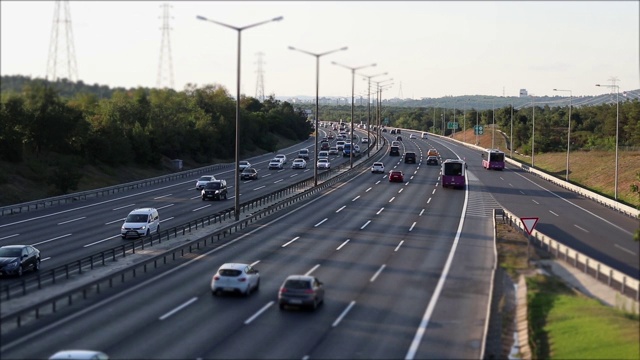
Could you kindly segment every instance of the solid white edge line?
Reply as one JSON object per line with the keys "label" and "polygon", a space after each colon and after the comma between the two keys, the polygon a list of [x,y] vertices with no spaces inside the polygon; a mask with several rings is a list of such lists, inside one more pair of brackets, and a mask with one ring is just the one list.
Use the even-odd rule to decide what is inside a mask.
{"label": "solid white edge line", "polygon": [[469,187],[465,185],[465,199],[460,219],[455,238],[437,285],[425,312],[407,353],[405,357],[406,360],[414,359],[422,339],[425,333],[439,297],[447,277],[457,248],[464,223],[467,208],[469,193]]}
{"label": "solid white edge line", "polygon": [[335,249],[338,250],[339,250],[347,244],[350,240],[351,239],[348,239],[345,241],[340,245]]}

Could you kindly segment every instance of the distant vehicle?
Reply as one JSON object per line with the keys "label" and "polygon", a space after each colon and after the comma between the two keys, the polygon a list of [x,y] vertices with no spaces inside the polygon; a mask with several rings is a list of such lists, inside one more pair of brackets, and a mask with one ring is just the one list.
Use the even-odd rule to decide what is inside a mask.
{"label": "distant vehicle", "polygon": [[212,278],[210,287],[211,289],[212,295],[218,295],[224,292],[233,292],[242,294],[246,296],[250,294],[251,292],[259,290],[260,282],[260,278],[259,271],[253,268],[251,265],[239,263],[224,263]]}
{"label": "distant vehicle", "polygon": [[390,134],[395,135],[396,134],[396,130],[394,129],[393,128],[390,132]]}
{"label": "distant vehicle", "polygon": [[[227,193],[228,193],[226,181],[224,180],[217,180],[208,183],[204,188],[201,193],[201,198],[204,202],[204,200],[218,200],[227,199]],[[251,167],[247,169],[252,169]]]}
{"label": "distant vehicle", "polygon": [[214,175],[203,175],[205,176],[201,176],[197,181],[195,186],[196,190],[202,190],[205,184],[216,179]]}
{"label": "distant vehicle", "polygon": [[327,150],[327,152],[330,148],[330,146],[328,142],[322,142],[320,148],[320,150]]}
{"label": "distant vehicle", "polygon": [[427,156],[439,156],[439,154],[437,150],[432,148],[433,149],[429,149],[427,153]]}
{"label": "distant vehicle", "polygon": [[48,358],[51,360],[109,360],[109,356],[101,351],[87,350],[63,350],[57,352]]}
{"label": "distant vehicle", "polygon": [[397,146],[392,146],[390,147],[389,156],[400,156],[399,147]]}
{"label": "distant vehicle", "polygon": [[398,141],[402,141],[402,136],[397,136],[396,139]]}
{"label": "distant vehicle", "polygon": [[396,170],[391,170],[389,173],[389,182],[403,182],[404,180],[404,175],[402,171]]}
{"label": "distant vehicle", "polygon": [[439,161],[437,156],[428,156],[426,162],[427,165],[439,165]]}
{"label": "distant vehicle", "polygon": [[410,134],[409,138],[412,139],[416,139],[416,135],[412,133],[413,134]]}
{"label": "distant vehicle", "polygon": [[138,208],[129,213],[121,227],[121,236],[124,240],[129,237],[136,237],[149,236],[153,232],[159,233],[160,229],[160,223],[158,210],[154,208]]}
{"label": "distant vehicle", "polygon": [[329,140],[333,140],[335,137],[333,133],[330,133],[328,137]]}
{"label": "distant vehicle", "polygon": [[481,154],[483,159],[482,162],[482,166],[487,170],[491,169],[496,170],[503,170],[505,166],[505,155],[502,151],[495,149],[487,149]]}
{"label": "distant vehicle", "polygon": [[305,160],[301,158],[298,158],[293,160],[291,168],[294,169],[305,169],[307,166],[307,164]]}
{"label": "distant vehicle", "polygon": [[247,168],[251,167],[251,164],[247,161],[239,161],[239,170],[242,171]]}
{"label": "distant vehicle", "polygon": [[336,142],[336,146],[338,151],[342,151],[344,149],[345,141],[341,140],[337,141]]}
{"label": "distant vehicle", "polygon": [[279,154],[275,156],[275,159],[280,159],[283,165],[287,163],[287,159],[286,155],[283,154]]}
{"label": "distant vehicle", "polygon": [[244,169],[240,175],[241,180],[257,180],[258,178],[258,170],[252,167],[249,167]]}
{"label": "distant vehicle", "polygon": [[299,150],[298,154],[298,158],[304,159],[305,160],[309,160],[309,149],[305,149],[307,148]]}
{"label": "distant vehicle", "polygon": [[395,140],[393,142],[392,140],[391,146],[398,146],[398,147],[400,146],[400,142]]}
{"label": "distant vehicle", "polygon": [[374,173],[384,173],[384,164],[381,162],[374,162],[371,168],[371,172]]}
{"label": "distant vehicle", "polygon": [[303,275],[290,275],[285,280],[280,287],[278,294],[278,304],[280,309],[285,309],[285,306],[291,305],[296,306],[309,307],[315,310],[324,300],[324,284],[317,278],[313,276]]}
{"label": "distant vehicle", "polygon": [[337,147],[330,147],[329,151],[329,155],[338,155],[339,153],[339,149],[338,151]]}
{"label": "distant vehicle", "polygon": [[368,137],[364,137],[361,139],[361,143],[366,144],[364,143],[369,143],[369,139]]}
{"label": "distant vehicle", "polygon": [[317,162],[317,169],[330,169],[330,161],[326,158],[319,158]]}
{"label": "distant vehicle", "polygon": [[416,154],[415,152],[406,152],[404,156],[404,163],[406,164],[411,163],[415,164],[417,159]]}
{"label": "distant vehicle", "polygon": [[274,159],[269,162],[268,167],[269,170],[276,169],[276,170],[283,169],[283,164],[281,160],[277,159]]}
{"label": "distant vehicle", "polygon": [[401,129],[396,129],[396,133],[399,134],[401,134]]}
{"label": "distant vehicle", "polygon": [[448,159],[442,162],[442,186],[446,187],[450,186],[456,188],[464,188],[465,184],[465,173],[466,165],[463,160],[453,159]]}
{"label": "distant vehicle", "polygon": [[421,137],[423,138],[421,139],[425,139],[429,138],[426,136],[428,136],[427,132],[422,132]]}
{"label": "distant vehicle", "polygon": [[350,143],[348,143],[344,145],[343,150],[343,157],[348,157],[352,156],[355,157],[360,155],[359,147],[357,145],[353,145],[353,154],[351,154],[352,150],[352,144]]}
{"label": "distant vehicle", "polygon": [[1,247],[0,248],[0,275],[15,275],[19,277],[23,275],[24,271],[30,270],[37,271],[40,269],[41,260],[40,251],[31,245],[6,245]]}
{"label": "distant vehicle", "polygon": [[329,155],[329,152],[327,151],[320,151],[318,154],[318,159],[328,159]]}

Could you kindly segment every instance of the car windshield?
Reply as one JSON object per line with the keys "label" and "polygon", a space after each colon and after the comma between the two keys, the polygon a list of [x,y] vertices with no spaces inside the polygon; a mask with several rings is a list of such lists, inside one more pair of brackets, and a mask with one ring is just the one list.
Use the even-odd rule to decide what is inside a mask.
{"label": "car windshield", "polygon": [[242,273],[240,270],[232,269],[220,269],[218,273],[222,276],[236,277],[240,275]]}
{"label": "car windshield", "polygon": [[20,257],[21,253],[22,250],[19,248],[0,248],[0,257]]}
{"label": "car windshield", "polygon": [[207,189],[220,189],[220,183],[216,182],[210,182],[204,187]]}
{"label": "car windshield", "polygon": [[212,179],[212,177],[210,176],[203,176],[201,177],[200,177],[198,181],[211,181]]}
{"label": "car windshield", "polygon": [[140,223],[147,222],[148,216],[149,215],[143,214],[129,214],[127,218],[126,217],[126,222],[135,223]]}
{"label": "car windshield", "polygon": [[311,284],[309,281],[305,280],[287,280],[284,287],[288,289],[309,289],[311,288]]}

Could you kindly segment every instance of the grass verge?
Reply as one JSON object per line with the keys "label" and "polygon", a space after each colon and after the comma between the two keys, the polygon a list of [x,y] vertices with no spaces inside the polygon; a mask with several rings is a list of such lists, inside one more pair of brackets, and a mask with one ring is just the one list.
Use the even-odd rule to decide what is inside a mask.
{"label": "grass verge", "polygon": [[[514,280],[522,273],[527,274],[528,300],[528,313],[530,344],[533,358],[564,359],[640,359],[640,317],[636,314],[626,313],[607,306],[572,289],[565,285],[559,277],[536,274],[527,260],[527,239],[522,233],[505,224],[498,224],[497,245],[500,265]],[[533,247],[529,253],[531,259],[536,259],[547,254],[534,251]]]}

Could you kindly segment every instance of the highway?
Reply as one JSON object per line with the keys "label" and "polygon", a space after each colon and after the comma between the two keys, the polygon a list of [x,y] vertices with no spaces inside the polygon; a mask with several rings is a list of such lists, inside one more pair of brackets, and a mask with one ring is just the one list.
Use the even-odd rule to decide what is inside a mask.
{"label": "highway", "polygon": [[[212,250],[179,265],[154,271],[79,307],[77,311],[31,325],[15,334],[3,335],[1,354],[6,359],[45,358],[61,348],[86,348],[102,350],[114,358],[195,358],[477,358],[481,357],[494,262],[492,209],[503,207],[518,215],[541,217],[536,229],[624,272],[638,276],[638,245],[630,239],[637,222],[511,166],[501,172],[483,170],[478,152],[439,138],[410,139],[404,130],[401,151],[416,151],[419,164],[404,164],[401,157],[381,156],[387,171],[394,168],[404,171],[405,183],[389,183],[384,175],[363,171],[349,181],[337,184],[314,199],[297,204],[238,233],[232,245]],[[0,243],[17,243],[19,239],[37,238],[44,255],[64,263],[92,247],[107,246],[110,241],[121,241],[118,230],[122,219],[132,207],[156,206],[169,227],[197,216],[203,203],[192,188],[196,179],[92,203],[88,201],[15,216],[0,225]],[[325,304],[316,311],[280,310],[275,302],[279,285],[290,274],[314,274],[326,284]],[[211,277],[223,262],[251,262],[261,273],[261,290],[249,296],[212,296],[208,287]],[[425,153],[431,147],[438,149],[443,159],[458,157],[468,160],[467,190],[444,189],[439,186],[440,167],[424,165]],[[304,171],[287,169],[282,172],[263,170],[272,154],[249,160],[260,168],[260,179],[240,186],[242,194],[261,196],[294,179],[290,176]],[[290,160],[301,147],[313,146],[310,141],[286,150]],[[89,223],[81,232],[68,227],[78,223]],[[205,202],[226,209],[232,202]],[[102,220],[65,222],[83,216]],[[105,224],[115,236],[112,240],[105,234]],[[221,174],[215,176],[230,179],[234,176]],[[113,215],[105,222],[104,213]],[[56,239],[67,232],[73,235]]]}

